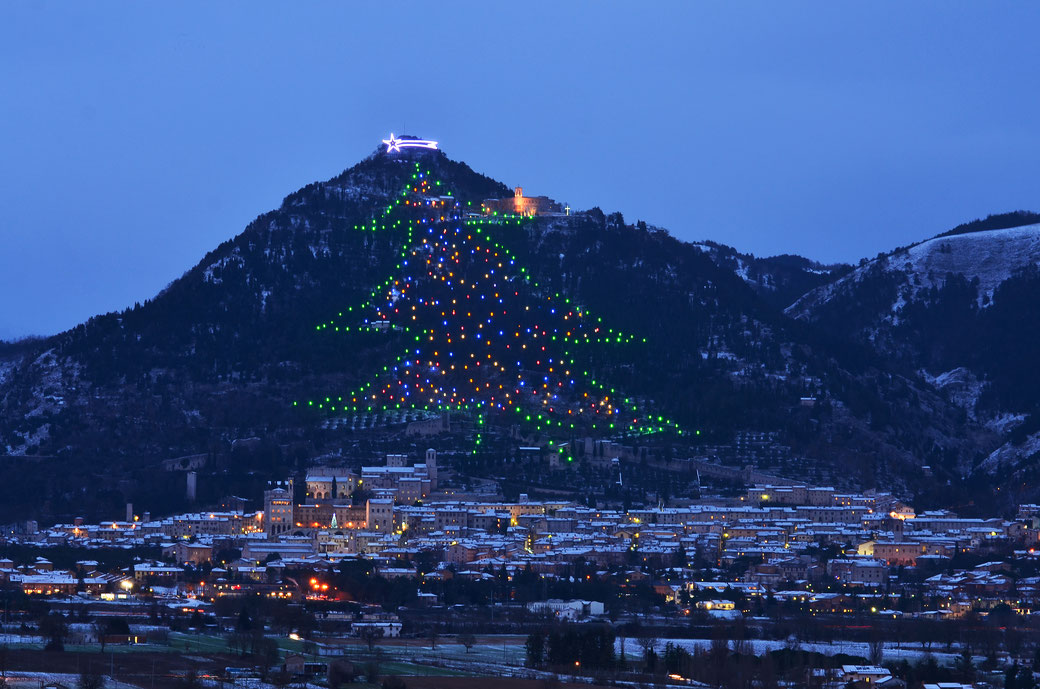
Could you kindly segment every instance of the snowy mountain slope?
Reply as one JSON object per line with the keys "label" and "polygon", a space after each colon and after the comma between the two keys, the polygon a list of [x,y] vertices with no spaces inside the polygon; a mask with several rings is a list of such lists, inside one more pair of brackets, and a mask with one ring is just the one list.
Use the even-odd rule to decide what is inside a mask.
{"label": "snowy mountain slope", "polygon": [[[786,308],[785,314],[829,332],[838,340],[856,344],[868,343],[874,355],[916,372],[917,378],[963,410],[967,418],[987,428],[1000,441],[978,458],[974,473],[1005,482],[1025,499],[1034,499],[1030,487],[1040,475],[1040,444],[1040,358],[1036,355],[1040,338],[1040,223],[1008,228],[946,234],[890,253],[862,265],[840,279],[812,290]],[[1032,222],[1034,214],[1020,214]]]}
{"label": "snowy mountain slope", "polygon": [[784,312],[795,318],[811,319],[814,311],[837,295],[881,271],[904,275],[898,282],[897,295],[888,311],[896,319],[902,306],[915,299],[923,291],[941,285],[949,274],[963,275],[969,282],[978,278],[978,304],[985,307],[990,301],[996,288],[1017,270],[1029,265],[1040,265],[1040,224],[1020,227],[933,238],[866,263],[840,279],[812,290],[790,305]]}
{"label": "snowy mountain slope", "polygon": [[[97,316],[69,331],[30,346],[0,384],[0,453],[65,462],[40,490],[54,518],[83,513],[84,474],[101,486],[128,481],[120,490],[98,494],[94,510],[114,510],[129,502],[176,503],[149,468],[167,458],[203,453],[213,455],[213,480],[246,475],[260,467],[282,477],[289,464],[360,441],[291,402],[363,386],[406,346],[405,334],[357,328],[335,335],[315,327],[363,302],[396,271],[410,240],[404,226],[377,225],[375,218],[416,178],[412,161],[378,152],[333,179],[307,185],[208,254],[155,298],[122,312]],[[693,456],[707,443],[725,443],[744,430],[775,432],[800,460],[789,469],[811,478],[821,468],[852,485],[878,485],[910,496],[962,476],[1000,441],[916,372],[926,366],[892,367],[893,358],[862,356],[866,347],[833,340],[830,327],[793,321],[781,312],[796,297],[845,276],[848,266],[824,266],[795,255],[760,259],[714,243],[686,244],[658,229],[595,208],[565,217],[536,218],[522,225],[495,226],[492,236],[526,268],[540,296],[560,293],[603,319],[604,327],[648,336],[630,347],[618,338],[592,360],[591,374],[696,431],[689,444],[663,450]],[[438,152],[422,159],[429,173],[466,206],[510,194],[507,187]],[[6,479],[0,462],[0,510],[36,509]],[[233,439],[259,437],[265,448],[264,464],[241,464]],[[973,396],[983,373],[971,367],[972,376],[946,376]],[[515,424],[510,419],[487,431],[505,437]],[[930,464],[935,478],[923,478],[920,465]],[[894,293],[881,311],[891,314]]]}
{"label": "snowy mountain slope", "polygon": [[709,255],[716,264],[733,272],[765,300],[776,307],[784,307],[794,299],[819,286],[828,284],[849,272],[852,267],[844,264],[827,265],[796,255],[786,254],[764,258],[740,252],[734,248],[711,241],[700,241],[691,245]]}

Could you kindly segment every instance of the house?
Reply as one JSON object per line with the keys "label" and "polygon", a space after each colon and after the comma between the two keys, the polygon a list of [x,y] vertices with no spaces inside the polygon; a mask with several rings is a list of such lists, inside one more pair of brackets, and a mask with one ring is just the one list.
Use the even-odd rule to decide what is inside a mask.
{"label": "house", "polygon": [[351,629],[355,636],[361,637],[370,631],[375,633],[378,637],[380,630],[382,631],[382,638],[399,638],[402,625],[400,621],[361,621],[353,623]]}
{"label": "house", "polygon": [[562,619],[574,620],[604,614],[604,606],[603,602],[593,601],[550,599],[548,600],[529,603],[527,607],[530,612],[547,614]]}
{"label": "house", "polygon": [[883,679],[890,677],[891,673],[887,669],[877,666],[843,665],[841,669],[841,681],[845,683],[854,682],[862,682],[870,684],[874,684]]}
{"label": "house", "polygon": [[312,677],[325,674],[328,667],[326,663],[320,662],[309,661],[305,655],[291,653],[286,656],[283,666],[284,671],[292,676],[301,677]]}
{"label": "house", "polygon": [[211,544],[201,543],[194,543],[182,541],[178,541],[163,547],[163,556],[173,558],[175,562],[183,564],[191,563],[197,565],[212,560],[213,548]]}

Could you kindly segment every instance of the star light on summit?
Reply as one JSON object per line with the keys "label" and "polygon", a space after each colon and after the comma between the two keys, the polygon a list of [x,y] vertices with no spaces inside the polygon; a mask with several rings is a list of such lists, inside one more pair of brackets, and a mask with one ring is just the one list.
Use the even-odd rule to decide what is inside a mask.
{"label": "star light on summit", "polygon": [[400,152],[403,148],[417,148],[431,150],[437,150],[439,145],[437,141],[414,138],[397,138],[391,131],[390,138],[381,141],[387,146],[386,153]]}

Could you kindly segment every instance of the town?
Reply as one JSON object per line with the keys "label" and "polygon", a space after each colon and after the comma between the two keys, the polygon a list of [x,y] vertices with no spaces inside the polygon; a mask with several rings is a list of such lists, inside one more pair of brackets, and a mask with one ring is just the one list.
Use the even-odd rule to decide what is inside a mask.
{"label": "town", "polygon": [[[747,486],[741,491],[628,507],[521,496],[509,502],[490,485],[465,493],[448,459],[431,448],[420,454],[387,454],[379,464],[356,466],[321,464],[269,486],[262,496],[229,497],[190,513],[158,516],[127,509],[124,519],[94,524],[11,524],[4,526],[0,575],[5,599],[4,638],[9,649],[122,648],[121,659],[160,649],[222,654],[204,673],[227,678],[320,677],[329,687],[352,676],[379,678],[381,663],[401,676],[508,668],[518,676],[537,678],[551,671],[594,680],[654,678],[664,682],[729,686],[725,677],[741,676],[833,687],[856,683],[904,686],[914,681],[1003,686],[1007,676],[1028,687],[1040,656],[1035,640],[1040,600],[1040,505],[1021,505],[1013,518],[963,518],[947,511],[921,511],[886,492],[848,492],[790,481]],[[198,477],[187,471],[186,488],[193,495]]]}

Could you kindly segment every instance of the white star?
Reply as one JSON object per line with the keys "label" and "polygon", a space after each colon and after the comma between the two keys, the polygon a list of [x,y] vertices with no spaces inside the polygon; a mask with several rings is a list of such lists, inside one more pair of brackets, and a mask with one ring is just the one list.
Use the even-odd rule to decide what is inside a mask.
{"label": "white star", "polygon": [[392,131],[388,140],[382,140],[383,143],[387,145],[386,153],[396,152],[400,152],[400,141],[396,139]]}

